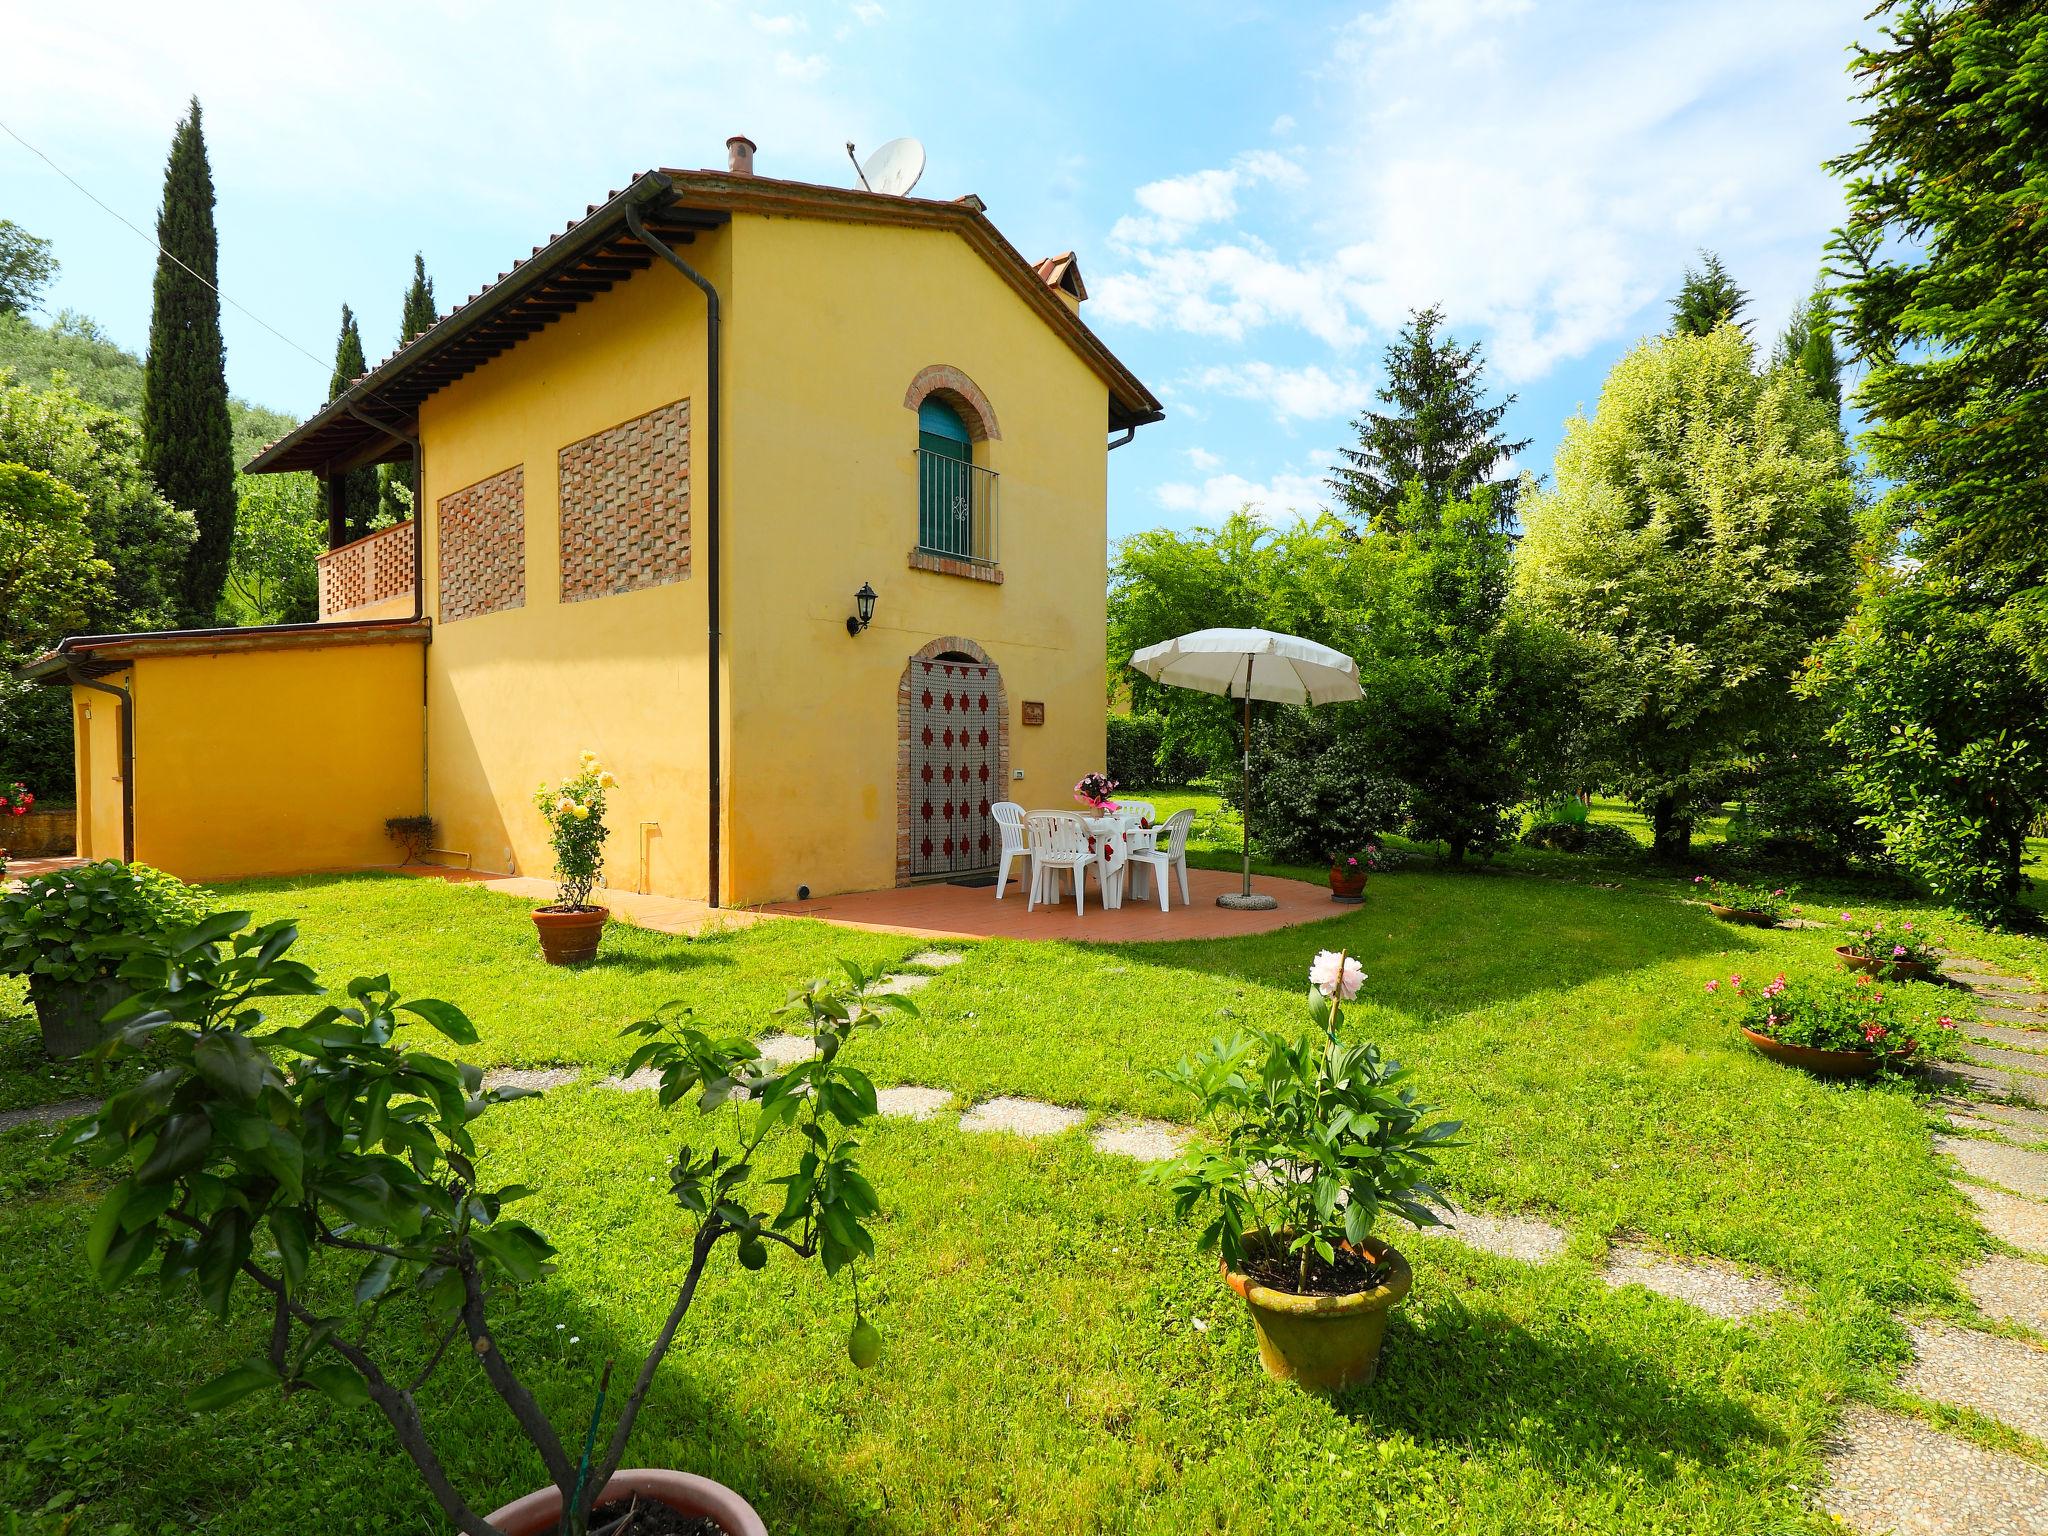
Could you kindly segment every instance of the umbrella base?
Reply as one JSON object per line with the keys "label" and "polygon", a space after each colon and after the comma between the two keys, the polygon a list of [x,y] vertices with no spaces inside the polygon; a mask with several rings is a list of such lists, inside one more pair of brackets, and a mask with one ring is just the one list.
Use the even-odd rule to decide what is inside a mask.
{"label": "umbrella base", "polygon": [[1229,892],[1216,897],[1216,905],[1228,909],[1250,911],[1267,911],[1276,909],[1280,903],[1273,896],[1257,893],[1248,893]]}

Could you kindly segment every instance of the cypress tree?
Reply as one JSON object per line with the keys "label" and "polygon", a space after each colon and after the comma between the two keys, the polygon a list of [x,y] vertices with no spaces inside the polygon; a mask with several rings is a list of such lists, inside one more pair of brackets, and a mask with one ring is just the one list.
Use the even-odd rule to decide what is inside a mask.
{"label": "cypress tree", "polygon": [[1391,411],[1367,411],[1353,422],[1359,446],[1339,450],[1344,462],[1334,467],[1328,482],[1345,510],[1380,531],[1399,531],[1411,482],[1420,484],[1431,507],[1466,500],[1487,487],[1500,529],[1513,527],[1517,483],[1513,477],[1494,478],[1504,465],[1528,445],[1528,440],[1508,441],[1497,429],[1516,396],[1488,404],[1483,397],[1484,364],[1478,343],[1459,346],[1453,337],[1438,334],[1444,319],[1440,307],[1411,312],[1410,322],[1385,350],[1386,385],[1376,393]]}
{"label": "cypress tree", "polygon": [[[348,471],[344,476],[344,531],[346,540],[354,540],[370,532],[377,522],[380,496],[379,475],[374,465]],[[356,320],[350,307],[344,303],[329,397],[330,403],[368,370]]]}
{"label": "cypress tree", "polygon": [[1839,414],[1842,402],[1841,365],[1835,342],[1832,303],[1823,280],[1817,280],[1811,295],[1798,304],[1774,351],[1772,365],[1793,367],[1802,374],[1818,398]]}
{"label": "cypress tree", "polygon": [[[416,252],[413,278],[403,298],[399,347],[406,346],[438,321],[432,281],[426,274],[422,254]],[[412,514],[415,487],[413,465],[409,459],[382,467],[380,489],[385,518],[389,522],[403,521]]]}
{"label": "cypress tree", "polygon": [[1734,280],[1715,253],[1701,250],[1702,265],[1698,268],[1688,266],[1678,294],[1672,299],[1672,333],[1678,335],[1706,336],[1722,324],[1734,324],[1747,335],[1748,322],[1737,318],[1749,303],[1746,293]]}
{"label": "cypress tree", "polygon": [[142,396],[143,458],[152,480],[166,500],[195,514],[198,533],[185,566],[184,609],[187,623],[210,624],[217,611],[227,575],[236,511],[233,452],[218,298],[214,190],[203,137],[200,104],[195,96],[174,133],[156,229],[160,253],[154,281],[152,317]]}

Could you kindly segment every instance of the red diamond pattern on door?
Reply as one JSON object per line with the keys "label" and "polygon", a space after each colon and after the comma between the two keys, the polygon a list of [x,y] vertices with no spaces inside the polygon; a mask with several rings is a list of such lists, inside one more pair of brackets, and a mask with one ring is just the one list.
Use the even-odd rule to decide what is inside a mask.
{"label": "red diamond pattern on door", "polygon": [[910,863],[913,876],[977,872],[994,868],[1001,845],[990,808],[1001,796],[997,776],[996,690],[991,667],[981,663],[941,657],[913,662],[911,709],[911,796]]}

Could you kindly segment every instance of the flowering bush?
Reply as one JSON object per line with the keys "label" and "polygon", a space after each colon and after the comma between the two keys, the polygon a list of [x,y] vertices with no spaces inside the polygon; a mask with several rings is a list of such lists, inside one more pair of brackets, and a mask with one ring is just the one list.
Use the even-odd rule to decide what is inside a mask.
{"label": "flowering bush", "polygon": [[552,911],[591,911],[590,894],[601,882],[604,862],[606,795],[618,784],[615,776],[600,767],[595,752],[584,751],[578,771],[552,788],[544,783],[535,791],[534,802],[548,824],[554,852],[558,899]]}
{"label": "flowering bush", "polygon": [[1700,898],[1712,904],[1737,911],[1751,913],[1775,922],[1787,909],[1787,893],[1785,889],[1743,884],[1702,875],[1694,877],[1693,885]]}
{"label": "flowering bush", "polygon": [[1785,1044],[1821,1050],[1875,1055],[1888,1065],[1903,1061],[1940,1030],[1954,1030],[1954,1022],[1945,1016],[1931,1022],[1910,1014],[1869,975],[1844,976],[1836,974],[1790,982],[1782,973],[1761,985],[1738,974],[1706,983],[1706,991],[1733,999],[1742,1007],[1741,1023],[1752,1031]]}
{"label": "flowering bush", "polygon": [[1859,927],[1844,913],[1843,920],[1850,926],[1850,936],[1844,939],[1843,948],[1880,966],[1887,976],[1900,964],[1923,966],[1931,972],[1939,968],[1939,956],[1924,934],[1917,930],[1912,920],[1895,917],[1881,918],[1873,925]]}
{"label": "flowering bush", "polygon": [[1090,806],[1099,813],[1105,814],[1115,809],[1114,792],[1119,786],[1117,782],[1101,772],[1092,772],[1082,776],[1075,785],[1073,791],[1076,801]]}
{"label": "flowering bush", "polygon": [[1442,1224],[1430,1208],[1433,1156],[1460,1128],[1456,1121],[1423,1122],[1435,1109],[1417,1101],[1402,1067],[1382,1059],[1375,1045],[1339,1040],[1342,1005],[1356,996],[1366,978],[1357,960],[1340,951],[1322,951],[1309,970],[1308,1009],[1316,1027],[1295,1040],[1265,1029],[1213,1041],[1201,1055],[1159,1074],[1196,1097],[1214,1135],[1148,1176],[1173,1188],[1179,1218],[1213,1202],[1215,1213],[1200,1238],[1202,1248],[1219,1247],[1231,1269],[1295,1294],[1339,1294],[1369,1289],[1382,1278],[1364,1244],[1378,1216],[1390,1212],[1419,1227]]}
{"label": "flowering bush", "polygon": [[1382,851],[1376,842],[1368,841],[1356,849],[1341,849],[1330,854],[1330,864],[1332,869],[1347,875],[1377,873],[1381,867]]}
{"label": "flowering bush", "polygon": [[22,782],[12,782],[5,791],[0,791],[0,816],[24,817],[35,802],[35,797]]}

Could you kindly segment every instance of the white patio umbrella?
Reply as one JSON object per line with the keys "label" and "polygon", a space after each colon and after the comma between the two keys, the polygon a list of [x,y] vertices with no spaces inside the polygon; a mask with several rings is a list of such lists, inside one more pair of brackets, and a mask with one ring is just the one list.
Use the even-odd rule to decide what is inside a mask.
{"label": "white patio umbrella", "polygon": [[1304,706],[1361,699],[1363,695],[1354,658],[1312,640],[1255,628],[1220,628],[1197,631],[1134,652],[1129,664],[1155,682],[1243,699],[1243,891],[1218,896],[1219,906],[1264,910],[1277,906],[1275,899],[1252,893],[1249,850],[1250,798],[1250,708],[1253,698]]}

